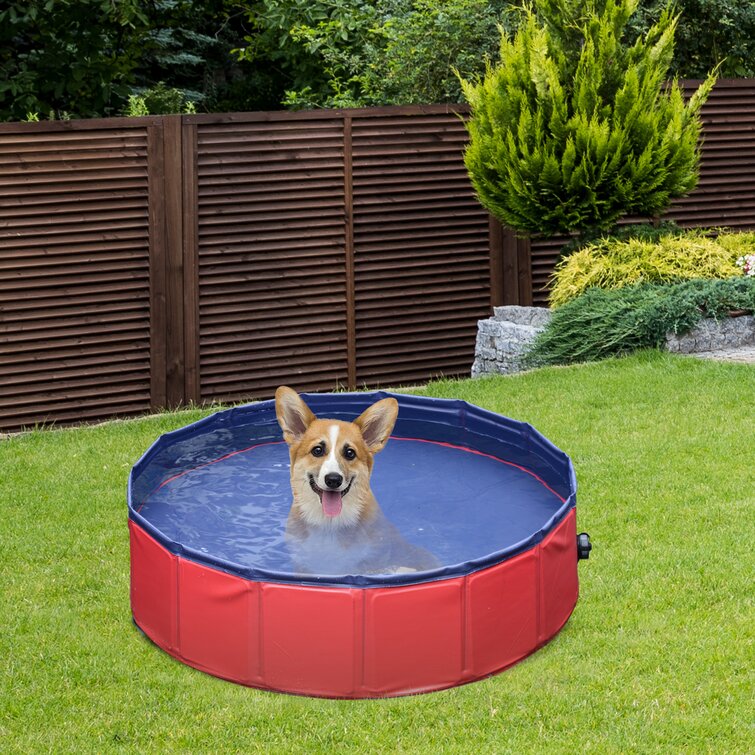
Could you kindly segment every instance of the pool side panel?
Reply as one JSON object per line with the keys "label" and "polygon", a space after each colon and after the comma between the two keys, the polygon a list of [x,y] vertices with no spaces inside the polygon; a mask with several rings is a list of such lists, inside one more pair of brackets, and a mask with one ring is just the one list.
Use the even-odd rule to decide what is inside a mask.
{"label": "pool side panel", "polygon": [[356,618],[354,588],[303,588],[287,585],[261,583],[262,618],[261,622],[264,681],[267,688],[315,696],[325,695],[340,698],[360,697],[360,690],[354,686],[355,666],[360,661],[355,657],[353,640]]}
{"label": "pool side panel", "polygon": [[177,570],[178,558],[135,525],[129,520],[130,540],[130,594],[133,616],[141,630],[161,647],[173,655],[178,649],[176,605],[177,593]]}
{"label": "pool side panel", "polygon": [[470,678],[480,678],[494,673],[502,667],[511,665],[528,654],[538,643],[538,607],[535,586],[538,579],[538,547],[506,561],[506,568],[491,568],[470,575],[468,579],[468,608],[466,618],[466,635],[471,659]]}
{"label": "pool side panel", "polygon": [[364,623],[365,675],[363,688],[359,696],[380,697],[408,694],[417,691],[450,687],[460,683],[463,669],[463,633],[462,611],[464,578],[455,578],[442,581],[402,587],[370,590],[366,596]]}
{"label": "pool side panel", "polygon": [[[547,536],[540,545],[540,575],[539,642],[544,643],[558,631],[563,624],[565,616],[571,615],[578,597],[578,586],[576,542],[576,511],[572,509],[560,526]],[[576,565],[572,568],[565,568],[570,562]]]}
{"label": "pool side panel", "polygon": [[261,678],[258,660],[259,630],[257,594],[260,588],[258,583],[240,579],[220,571],[203,567],[182,557],[179,562],[181,588],[178,603],[178,618],[180,629],[180,652],[183,659],[191,665],[205,668],[215,675],[249,685],[259,682]]}

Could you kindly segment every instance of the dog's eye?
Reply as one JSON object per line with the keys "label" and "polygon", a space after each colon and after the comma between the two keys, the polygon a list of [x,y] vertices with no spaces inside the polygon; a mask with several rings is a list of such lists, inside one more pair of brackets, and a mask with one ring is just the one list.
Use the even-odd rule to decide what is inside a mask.
{"label": "dog's eye", "polygon": [[349,447],[345,447],[343,450],[343,456],[348,460],[352,460],[356,458],[356,452],[353,448]]}
{"label": "dog's eye", "polygon": [[316,457],[321,457],[325,453],[323,445],[318,445],[314,447],[313,447],[311,451],[311,454]]}

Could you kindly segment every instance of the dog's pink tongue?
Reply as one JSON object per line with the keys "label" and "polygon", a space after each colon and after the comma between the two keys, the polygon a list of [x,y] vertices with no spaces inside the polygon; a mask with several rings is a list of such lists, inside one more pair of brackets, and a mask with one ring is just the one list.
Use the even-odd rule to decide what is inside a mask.
{"label": "dog's pink tongue", "polygon": [[335,517],[341,513],[342,505],[342,497],[339,491],[324,490],[321,498],[323,513],[328,517]]}

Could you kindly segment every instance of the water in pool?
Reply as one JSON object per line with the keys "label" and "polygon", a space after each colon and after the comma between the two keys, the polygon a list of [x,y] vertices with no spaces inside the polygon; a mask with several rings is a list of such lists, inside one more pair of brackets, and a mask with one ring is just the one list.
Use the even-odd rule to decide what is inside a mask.
{"label": "water in pool", "polygon": [[[514,465],[473,452],[434,442],[393,438],[376,457],[371,482],[372,490],[386,517],[408,543],[430,552],[441,568],[475,561],[523,542],[540,532],[562,506],[563,500],[535,476]],[[135,508],[147,521],[172,541],[235,566],[285,574],[297,574],[285,537],[285,526],[291,502],[288,447],[282,442],[261,444],[227,456],[221,455],[176,475],[170,475]],[[359,573],[355,556],[339,553],[336,542],[326,544],[333,551],[322,559],[322,576],[335,576]]]}

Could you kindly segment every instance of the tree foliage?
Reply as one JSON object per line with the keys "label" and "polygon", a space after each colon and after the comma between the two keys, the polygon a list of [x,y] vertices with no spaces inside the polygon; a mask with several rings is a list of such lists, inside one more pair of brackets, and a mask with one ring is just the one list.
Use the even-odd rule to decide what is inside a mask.
{"label": "tree foliage", "polygon": [[[675,0],[675,6],[680,15],[676,36],[675,54],[671,66],[671,73],[686,78],[704,78],[711,69],[721,63],[719,72],[722,77],[755,77],[755,2],[751,0]],[[642,0],[637,12],[630,22],[630,26],[635,33],[645,34],[659,17],[670,0]]]}
{"label": "tree foliage", "polygon": [[[191,102],[198,108],[205,110],[265,109],[279,107],[283,81],[268,65],[253,66],[232,54],[249,32],[244,13],[237,8],[235,0],[209,0],[199,3],[188,0],[152,0],[144,5],[148,25],[140,37],[141,54],[135,71],[134,90],[137,95],[159,101],[158,107],[165,109],[165,91],[176,90],[181,93],[184,102]],[[163,91],[156,94],[151,90],[162,85]]]}
{"label": "tree foliage", "polygon": [[[212,111],[383,104],[455,102],[463,99],[454,68],[466,79],[474,80],[485,74],[486,62],[498,56],[498,23],[511,33],[521,17],[512,10],[523,0],[209,0],[199,3],[188,0],[6,0],[0,4],[0,119],[20,119],[31,113],[41,117],[100,116],[123,112],[130,95],[141,96],[162,82],[167,89],[176,89],[199,109]],[[681,14],[676,33],[677,45],[669,72],[684,77],[701,77],[723,58],[723,76],[755,76],[755,3],[738,0],[675,0]],[[646,34],[661,16],[667,0],[640,0],[638,12],[628,21],[627,44]]]}
{"label": "tree foliage", "polygon": [[240,53],[247,60],[259,62],[270,58],[290,79],[283,102],[290,107],[333,107],[462,101],[462,93],[454,68],[473,77],[484,69],[485,61],[496,53],[497,23],[509,23],[505,11],[511,4],[506,0],[377,0],[373,2],[354,0],[264,0],[250,5],[248,15],[255,30]]}
{"label": "tree foliage", "polygon": [[247,15],[255,31],[247,40],[247,46],[238,50],[241,57],[258,65],[268,59],[287,79],[282,101],[292,107],[314,107],[321,106],[340,107],[362,105],[360,85],[355,71],[361,69],[372,48],[378,14],[375,3],[362,0],[266,0],[252,4]]}
{"label": "tree foliage", "polygon": [[[239,0],[247,12],[252,30],[240,52],[244,58],[261,66],[268,60],[283,79],[286,91],[281,100],[289,107],[352,106],[463,101],[459,84],[452,71],[456,68],[464,78],[473,80],[485,74],[486,61],[497,58],[499,23],[512,33],[521,18],[515,11],[521,0],[277,0]],[[755,3],[732,0],[675,0],[681,15],[677,23],[675,52],[668,73],[689,78],[702,78],[724,58],[722,74],[738,76],[755,74]],[[628,21],[625,42],[629,46],[649,32],[671,0],[640,0],[637,13]],[[579,38],[578,30],[569,30],[571,3],[555,3],[551,32],[559,30],[565,41]]]}
{"label": "tree foliage", "polygon": [[125,0],[115,3],[110,0],[11,0],[2,5],[0,11],[0,119],[19,120],[31,112],[60,117],[64,112],[82,117],[111,114],[127,96],[132,73],[138,62],[139,49],[135,32],[146,24],[139,0]]}
{"label": "tree foliage", "polygon": [[484,69],[485,63],[497,55],[498,25],[511,26],[511,14],[505,13],[510,3],[481,0],[448,0],[439,4],[433,0],[415,0],[404,14],[389,12],[382,28],[382,36],[385,41],[384,50],[370,62],[365,79],[365,89],[375,102],[397,104],[448,102],[463,102],[463,95],[458,74],[469,77],[477,77]]}
{"label": "tree foliage", "polygon": [[0,5],[0,120],[18,120],[34,113],[46,118],[69,116],[88,117],[118,114],[127,108],[129,95],[143,96],[162,82],[167,89],[178,89],[184,98],[207,110],[278,108],[284,87],[283,78],[268,65],[250,66],[232,53],[249,31],[234,0],[211,0],[201,3],[182,0],[13,0]]}
{"label": "tree foliage", "polygon": [[629,45],[625,37],[628,22],[637,5],[637,0],[536,0],[535,11],[526,9],[516,35],[501,34],[500,63],[489,67],[481,83],[464,82],[464,92],[473,110],[468,126],[471,141],[464,158],[480,202],[504,223],[524,234],[586,232],[610,227],[624,214],[659,216],[673,199],[688,193],[697,185],[699,110],[715,81],[710,76],[686,105],[677,83],[664,87],[672,57],[677,18],[667,9],[647,34]]}

